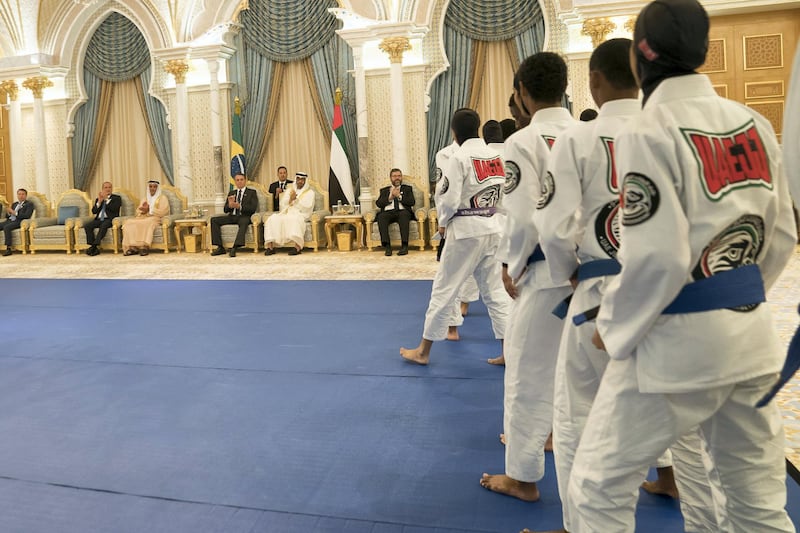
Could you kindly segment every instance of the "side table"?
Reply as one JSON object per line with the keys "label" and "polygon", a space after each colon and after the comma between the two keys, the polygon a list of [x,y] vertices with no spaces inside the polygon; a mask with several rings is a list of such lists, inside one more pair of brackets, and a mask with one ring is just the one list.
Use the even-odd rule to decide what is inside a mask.
{"label": "side table", "polygon": [[[201,229],[201,240],[200,249],[205,254],[205,244],[207,240],[208,220],[204,218],[196,218],[192,219],[181,219],[174,221],[174,229],[177,245],[177,252],[179,253],[185,249],[186,243],[185,238],[182,243],[182,237],[184,230],[192,231],[192,229],[196,227]],[[193,251],[196,252],[197,250],[187,250],[187,252]]]}
{"label": "side table", "polygon": [[327,239],[327,245],[328,251],[332,251],[334,244],[334,239],[335,227],[339,224],[346,224],[355,227],[357,245],[360,250],[363,246],[364,220],[362,215],[358,214],[352,215],[330,215],[325,217],[325,228]]}

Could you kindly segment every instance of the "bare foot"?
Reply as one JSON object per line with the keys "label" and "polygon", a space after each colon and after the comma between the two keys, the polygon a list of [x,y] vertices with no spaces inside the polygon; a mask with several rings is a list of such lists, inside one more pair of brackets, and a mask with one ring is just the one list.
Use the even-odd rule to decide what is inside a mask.
{"label": "bare foot", "polygon": [[503,366],[505,366],[505,362],[504,355],[502,355],[497,357],[488,359],[487,362],[492,365]]}
{"label": "bare foot", "polygon": [[500,442],[504,445],[506,445],[506,437],[504,433],[501,433],[499,436],[499,438]]}
{"label": "bare foot", "polygon": [[469,306],[469,302],[461,302],[460,305],[460,310],[462,317],[466,317],[468,314]]}
{"label": "bare foot", "polygon": [[499,493],[515,497],[524,501],[534,502],[539,500],[540,495],[536,483],[530,482],[521,482],[513,479],[503,474],[491,475],[484,473],[480,481],[481,486],[489,490]]}
{"label": "bare foot", "polygon": [[546,442],[544,446],[544,450],[547,451],[552,452],[553,450],[553,437],[552,432],[551,432],[546,441]]}
{"label": "bare foot", "polygon": [[675,483],[673,467],[665,467],[657,468],[658,478],[656,481],[645,481],[641,486],[642,489],[651,494],[659,495],[676,499],[679,497],[678,489]]}
{"label": "bare foot", "polygon": [[461,340],[460,339],[457,326],[449,326],[448,329],[446,340],[455,341]]}
{"label": "bare foot", "polygon": [[400,350],[400,355],[408,361],[421,365],[427,365],[429,362],[429,354],[424,354],[422,348],[419,347],[415,349],[409,349],[401,347]]}

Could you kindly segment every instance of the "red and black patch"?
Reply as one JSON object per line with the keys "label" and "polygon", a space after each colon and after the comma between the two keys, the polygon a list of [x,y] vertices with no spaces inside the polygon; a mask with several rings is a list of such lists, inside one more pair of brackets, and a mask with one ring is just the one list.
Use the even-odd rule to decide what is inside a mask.
{"label": "red and black patch", "polygon": [[552,149],[552,147],[556,140],[556,137],[552,136],[544,135],[542,135],[542,137],[547,144],[548,148]]}
{"label": "red and black patch", "polygon": [[615,161],[614,142],[615,142],[613,138],[601,137],[605,152],[607,161],[607,185],[608,189],[611,193],[618,194],[620,191],[617,175]]}
{"label": "red and black patch", "polygon": [[737,189],[749,187],[764,187],[771,190],[773,187],[768,156],[758,130],[752,119],[742,126],[729,132],[718,134],[682,128],[682,133],[693,151],[699,167],[703,189],[707,197],[713,201],[717,201],[727,194]]}
{"label": "red and black patch", "polygon": [[498,157],[488,159],[472,158],[472,164],[475,171],[478,183],[481,183],[486,180],[492,178],[501,178],[505,179],[506,175],[502,159]]}

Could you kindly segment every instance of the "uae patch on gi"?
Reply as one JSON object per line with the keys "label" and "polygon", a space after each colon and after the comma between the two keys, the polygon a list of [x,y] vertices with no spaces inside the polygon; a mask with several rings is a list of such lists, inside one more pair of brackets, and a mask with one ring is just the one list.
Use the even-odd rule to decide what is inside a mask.
{"label": "uae patch on gi", "polygon": [[553,198],[555,191],[555,183],[554,178],[551,172],[547,172],[541,182],[541,195],[537,202],[536,207],[537,209],[541,209],[547,206]]}
{"label": "uae patch on gi", "polygon": [[631,226],[640,224],[648,220],[654,215],[658,208],[660,200],[660,196],[657,188],[654,182],[649,178],[643,175],[635,173],[628,173],[623,180],[622,201],[622,224],[625,226]]}
{"label": "uae patch on gi", "polygon": [[520,180],[520,167],[513,161],[505,161],[505,182],[503,190],[503,194],[509,194],[515,190],[519,184]]}
{"label": "uae patch on gi", "polygon": [[447,178],[442,176],[441,180],[440,193],[438,194],[445,194],[449,188],[449,182]]}

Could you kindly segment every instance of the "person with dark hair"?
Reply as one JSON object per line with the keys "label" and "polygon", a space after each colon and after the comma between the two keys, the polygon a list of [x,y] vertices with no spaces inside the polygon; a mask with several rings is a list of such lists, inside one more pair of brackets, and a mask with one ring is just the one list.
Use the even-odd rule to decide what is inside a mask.
{"label": "person with dark hair", "polygon": [[503,139],[504,143],[511,135],[517,131],[516,121],[513,119],[503,119],[500,123]]}
{"label": "person with dark hair", "polygon": [[573,532],[634,531],[637,488],[656,456],[699,425],[724,489],[730,531],[795,532],[787,512],[783,423],[778,405],[767,402],[783,363],[783,348],[764,297],[792,256],[796,241],[791,201],[781,167],[780,147],[770,122],[750,108],[717,95],[708,77],[695,71],[706,61],[710,18],[697,0],[655,0],[644,7],[636,20],[630,63],[644,94],[643,110],[616,138],[616,163],[621,182],[620,232],[622,245],[616,256],[622,267],[602,296],[592,343],[610,356],[575,456],[568,489]]}
{"label": "person with dark hair", "polygon": [[515,92],[511,95],[508,103],[509,111],[515,121],[515,125],[517,130],[524,128],[530,123],[531,117],[527,109],[524,109],[524,103],[521,108],[515,96],[519,83],[518,78],[515,76],[513,83]]}
{"label": "person with dark hair", "polygon": [[552,181],[546,173],[550,147],[558,135],[575,123],[568,110],[560,106],[567,83],[567,69],[564,60],[557,53],[541,52],[529,57],[521,64],[517,74],[519,84],[515,92],[518,102],[532,113],[531,123],[510,137],[505,148],[506,177],[503,200],[506,216],[506,227],[498,257],[502,263],[503,281],[509,295],[515,299],[513,315],[506,334],[504,396],[505,474],[482,475],[480,484],[487,489],[528,501],[539,500],[537,483],[544,475],[544,453],[552,425],[554,373],[562,322],[552,314],[553,308],[568,296],[570,289],[567,282],[553,283],[538,245],[539,235],[533,220],[533,209],[540,197],[552,191]]}
{"label": "person with dark hair", "polygon": [[593,120],[598,117],[598,113],[595,109],[587,108],[582,111],[579,116],[579,120],[583,122],[588,122]]}
{"label": "person with dark hair", "polygon": [[235,188],[229,192],[224,208],[224,215],[213,216],[210,221],[212,245],[216,247],[211,253],[212,257],[225,254],[225,250],[222,243],[221,226],[232,224],[238,225],[238,231],[234,243],[229,252],[230,257],[236,257],[236,249],[244,246],[247,228],[251,223],[251,217],[258,209],[258,199],[256,191],[246,186],[247,181],[244,174],[239,173],[234,176]]}
{"label": "person with dark hair", "polygon": [[497,144],[503,144],[503,136],[502,129],[499,122],[495,120],[487,120],[482,127],[482,136],[486,145]]}
{"label": "person with dark hair", "polygon": [[273,205],[272,211],[277,213],[280,209],[280,195],[286,190],[289,185],[293,183],[292,181],[288,179],[288,169],[282,165],[277,168],[277,180],[273,182],[269,185],[268,192],[272,195],[273,199],[272,201]]}
{"label": "person with dark hair", "polygon": [[84,224],[84,228],[86,236],[86,240],[89,247],[85,253],[90,256],[95,256],[100,254],[99,245],[109,229],[112,227],[113,219],[119,216],[122,205],[122,201],[120,196],[113,193],[113,186],[111,182],[103,182],[101,189],[95,202],[92,207],[92,212],[94,219]]}
{"label": "person with dark hair", "polygon": [[482,299],[488,310],[495,338],[503,340],[510,301],[500,282],[499,269],[494,257],[502,226],[496,215],[497,207],[505,174],[502,160],[497,152],[489,148],[478,136],[480,121],[478,114],[470,109],[460,109],[454,112],[451,122],[452,133],[459,146],[450,156],[438,186],[439,205],[438,210],[439,234],[443,236],[447,233],[447,241],[432,288],[421,341],[416,348],[400,348],[400,355],[409,362],[424,365],[429,363],[432,343],[446,338],[456,294],[470,275],[474,275]]}
{"label": "person with dark hair", "polygon": [[401,247],[397,254],[402,256],[408,254],[408,243],[410,227],[410,222],[413,217],[412,210],[415,204],[415,200],[412,187],[402,183],[403,173],[400,168],[391,168],[390,173],[390,179],[391,185],[382,188],[376,201],[376,205],[380,210],[376,215],[375,219],[378,225],[381,239],[381,243],[384,248],[386,256],[392,256],[392,249],[389,234],[389,224],[398,223],[401,240]]}
{"label": "person with dark hair", "polygon": [[0,224],[0,229],[4,234],[6,249],[1,255],[8,256],[12,255],[12,231],[20,228],[22,221],[32,217],[35,208],[32,202],[27,201],[27,190],[20,187],[17,191],[17,201],[5,209],[6,218]]}

